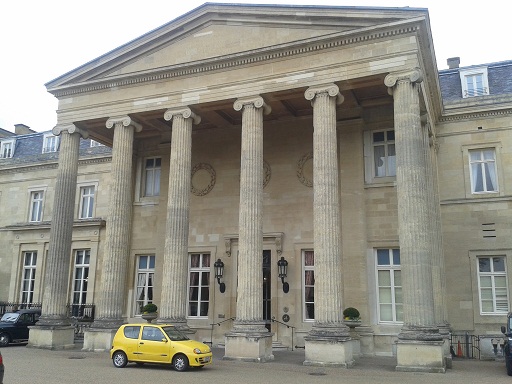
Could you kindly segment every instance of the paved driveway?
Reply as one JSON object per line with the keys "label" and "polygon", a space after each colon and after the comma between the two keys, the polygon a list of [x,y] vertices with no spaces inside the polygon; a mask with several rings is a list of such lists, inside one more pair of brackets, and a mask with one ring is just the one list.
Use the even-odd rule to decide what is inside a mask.
{"label": "paved driveway", "polygon": [[105,383],[139,384],[150,380],[151,384],[164,383],[196,384],[201,383],[215,384],[238,383],[272,383],[287,384],[310,383],[377,383],[381,384],[412,383],[460,384],[479,383],[512,383],[512,377],[507,376],[503,362],[494,361],[454,360],[453,367],[444,374],[395,372],[395,359],[386,357],[366,358],[358,359],[356,364],[352,369],[303,366],[304,350],[274,352],[275,360],[265,364],[222,360],[224,349],[214,349],[214,361],[212,365],[200,370],[192,370],[185,372],[176,372],[165,366],[145,365],[141,367],[131,364],[122,369],[114,368],[107,353],[83,352],[79,350],[55,351],[27,348],[23,346],[9,346],[2,349],[6,370],[4,384],[25,383],[76,384]]}

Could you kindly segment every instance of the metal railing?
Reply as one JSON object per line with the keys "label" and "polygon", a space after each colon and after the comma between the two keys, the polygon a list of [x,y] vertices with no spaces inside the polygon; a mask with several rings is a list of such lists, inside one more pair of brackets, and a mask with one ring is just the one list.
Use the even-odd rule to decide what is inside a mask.
{"label": "metal railing", "polygon": [[480,359],[480,337],[477,335],[472,335],[466,331],[467,332],[452,333],[450,343],[450,350],[453,357],[465,358],[470,359]]}
{"label": "metal railing", "polygon": [[231,317],[231,318],[226,319],[222,321],[216,323],[212,323],[210,324],[211,328],[211,331],[210,346],[213,346],[213,334],[214,326],[216,325],[220,326],[223,323],[228,321],[232,321],[236,318],[235,317]]}
{"label": "metal railing", "polygon": [[291,349],[293,352],[294,346],[294,331],[295,327],[287,324],[283,322],[276,320],[274,316],[271,319],[271,321],[282,325],[288,327],[286,328],[291,328]]}
{"label": "metal railing", "polygon": [[8,302],[0,301],[0,316],[1,316],[6,313],[11,312],[22,309],[40,309],[41,307],[41,303],[28,303],[12,302]]}

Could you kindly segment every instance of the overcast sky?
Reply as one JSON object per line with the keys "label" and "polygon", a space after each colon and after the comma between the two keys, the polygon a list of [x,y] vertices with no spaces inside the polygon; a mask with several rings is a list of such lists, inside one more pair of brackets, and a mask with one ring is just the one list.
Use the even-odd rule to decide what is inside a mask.
{"label": "overcast sky", "polygon": [[[4,0],[0,7],[0,128],[14,132],[14,124],[22,123],[37,131],[51,130],[56,124],[57,99],[47,92],[44,84],[95,58],[156,28],[205,3],[197,0],[146,0],[142,1],[124,0],[90,0],[81,2],[66,0]],[[510,33],[512,2],[500,0],[489,0],[483,3],[433,0],[274,0],[210,1],[227,3],[331,5],[346,6],[368,6],[428,8],[429,12],[438,68],[447,69],[446,58],[457,56],[461,57],[461,66],[482,64],[512,59]]]}

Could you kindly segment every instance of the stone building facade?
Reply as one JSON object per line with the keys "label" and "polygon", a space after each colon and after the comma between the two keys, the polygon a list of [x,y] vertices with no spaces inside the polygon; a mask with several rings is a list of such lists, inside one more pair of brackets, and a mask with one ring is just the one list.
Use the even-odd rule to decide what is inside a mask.
{"label": "stone building facade", "polygon": [[[510,307],[511,236],[509,227],[511,154],[512,61],[462,68],[452,59],[448,70],[438,71],[427,9],[206,4],[48,83],[46,88],[59,99],[58,124],[51,132],[2,135],[0,167],[0,242],[4,251],[0,259],[0,300],[42,304],[42,319],[31,331],[29,345],[42,348],[66,348],[74,343],[68,309],[94,303],[94,321],[85,334],[84,350],[108,350],[115,329],[125,321],[141,321],[141,307],[151,301],[158,305],[159,322],[172,323],[203,341],[225,346],[225,359],[272,360],[272,346],[305,347],[304,364],[351,367],[360,355],[396,355],[398,370],[442,372],[450,365],[449,334],[459,329],[485,335],[497,332]],[[361,319],[354,324],[343,319],[344,308],[357,307]]]}

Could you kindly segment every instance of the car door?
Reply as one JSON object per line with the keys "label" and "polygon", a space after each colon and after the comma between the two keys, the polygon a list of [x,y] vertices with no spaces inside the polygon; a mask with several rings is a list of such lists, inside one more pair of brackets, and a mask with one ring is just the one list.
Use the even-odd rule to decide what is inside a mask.
{"label": "car door", "polygon": [[29,331],[28,326],[33,324],[32,317],[30,317],[34,315],[27,313],[22,313],[15,324],[12,333],[12,339],[19,341],[24,340],[28,340],[29,335]]}
{"label": "car door", "polygon": [[170,355],[169,351],[170,347],[170,343],[168,339],[164,334],[161,329],[155,326],[146,325],[143,328],[138,347],[138,361],[157,362],[170,362]]}

